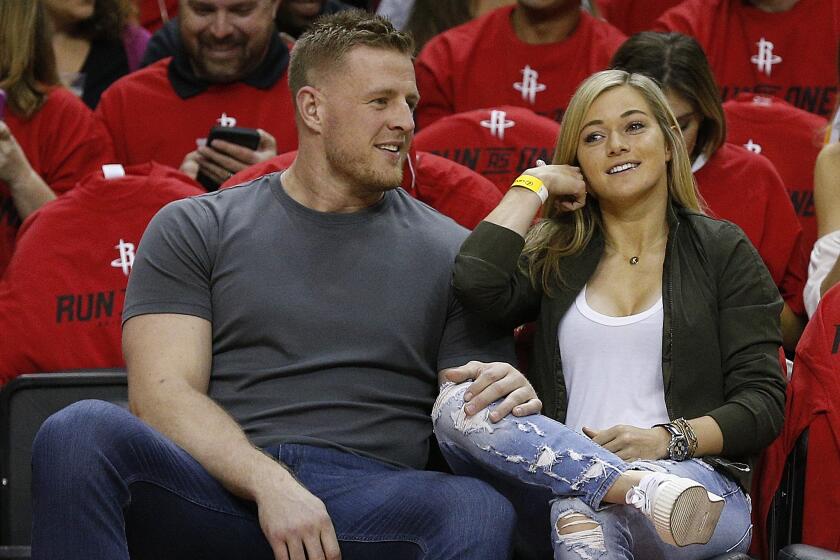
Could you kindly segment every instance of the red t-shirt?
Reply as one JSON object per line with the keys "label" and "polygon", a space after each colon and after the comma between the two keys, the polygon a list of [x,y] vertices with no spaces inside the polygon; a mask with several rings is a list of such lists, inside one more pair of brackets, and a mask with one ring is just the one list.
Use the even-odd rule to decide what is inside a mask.
{"label": "red t-shirt", "polygon": [[[491,182],[467,168],[442,157],[430,153],[416,152],[412,148],[410,158],[406,163],[401,187],[414,197],[454,220],[465,228],[472,229],[498,205],[502,197],[497,188]],[[225,188],[244,183],[267,174],[287,169],[297,156],[297,152],[289,152],[275,157],[241,171],[230,178],[221,186]]]}
{"label": "red t-shirt", "polygon": [[764,530],[770,504],[782,478],[786,459],[804,430],[809,429],[805,474],[804,507],[802,518],[802,543],[840,552],[840,533],[837,529],[837,513],[840,509],[840,485],[833,482],[840,468],[840,287],[835,286],[825,294],[797,344],[793,375],[787,387],[785,418],[781,434],[766,450],[754,481],[755,533],[751,553],[766,558]]}
{"label": "red t-shirt", "polygon": [[537,158],[550,163],[554,151],[560,126],[556,121],[538,115],[529,109],[510,106],[503,106],[498,108],[474,110],[445,117],[420,131],[415,138],[413,145],[418,150],[429,152],[445,157],[469,168],[493,182],[502,193],[506,193],[514,179],[524,170],[535,166]]}
{"label": "red t-shirt", "polygon": [[731,221],[741,228],[758,251],[785,301],[796,314],[805,314],[802,292],[807,274],[807,257],[802,246],[802,231],[782,180],[770,161],[739,146],[725,143],[695,175],[700,192],[713,215]]}
{"label": "red t-shirt", "polygon": [[789,11],[776,13],[763,12],[743,0],[687,0],[664,14],[657,22],[655,28],[662,31],[678,31],[695,37],[705,51],[724,100],[732,98],[742,91],[750,91],[779,97],[800,108],[827,118],[833,112],[837,90],[838,44],[840,37],[840,0],[799,0]]}
{"label": "red t-shirt", "polygon": [[727,141],[744,147],[768,158],[782,177],[803,230],[803,247],[808,255],[817,237],[817,228],[813,197],[814,167],[828,123],[826,119],[797,108],[777,98],[764,97],[749,93],[742,93],[735,99],[723,104],[727,123]]}
{"label": "red t-shirt", "polygon": [[173,90],[167,71],[171,58],[166,58],[121,79],[104,92],[96,111],[112,135],[118,160],[127,166],[152,161],[179,168],[185,156],[204,142],[210,129],[214,126],[221,125],[264,129],[276,138],[278,153],[297,149],[297,134],[294,119],[294,110],[286,74],[267,90],[259,89],[241,82],[212,86],[202,93],[183,99]]}
{"label": "red t-shirt", "polygon": [[147,224],[155,213],[168,202],[205,192],[187,177],[167,167],[149,163],[126,168],[127,177],[108,180],[99,172],[88,175],[71,192],[34,213],[21,228],[18,247],[0,284],[0,370],[0,384],[19,374],[89,368],[124,367],[121,349],[121,314],[127,282],[136,247]]}
{"label": "red t-shirt", "polygon": [[651,30],[656,19],[667,10],[679,4],[682,0],[596,0],[596,5],[600,16],[620,30],[628,36],[644,31]]}
{"label": "red t-shirt", "polygon": [[158,29],[165,23],[164,16],[168,19],[172,19],[178,15],[178,0],[163,0],[163,7],[161,7],[161,0],[138,0],[139,15],[138,19],[140,24],[152,33]]}
{"label": "red t-shirt", "polygon": [[[113,147],[108,133],[91,112],[75,95],[63,88],[57,88],[50,91],[42,108],[27,121],[7,110],[5,121],[33,169],[56,194],[60,194],[72,188],[77,181],[103,164],[114,162]],[[21,222],[7,184],[0,180],[0,277],[15,249],[15,238]]]}
{"label": "red t-shirt", "polygon": [[499,9],[436,36],[425,45],[416,62],[417,83],[421,98],[417,113],[418,126],[422,128],[447,115],[476,109],[506,105],[521,106],[558,121],[579,84],[592,73],[607,68],[613,54],[626,37],[609,24],[582,12],[578,26],[566,40],[557,43],[533,45],[525,43],[516,36],[510,20],[514,5]]}

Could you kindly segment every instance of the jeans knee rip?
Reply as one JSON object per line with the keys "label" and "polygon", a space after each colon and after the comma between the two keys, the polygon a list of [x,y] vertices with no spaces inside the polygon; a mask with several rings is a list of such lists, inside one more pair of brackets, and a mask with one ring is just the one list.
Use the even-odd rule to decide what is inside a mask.
{"label": "jeans knee rip", "polygon": [[[565,545],[568,551],[574,552],[583,560],[594,560],[603,556],[607,552],[602,528],[596,521],[577,511],[569,509],[563,512],[558,516],[555,526],[555,532],[558,544]],[[561,534],[561,530],[572,527],[593,524],[597,526]]]}

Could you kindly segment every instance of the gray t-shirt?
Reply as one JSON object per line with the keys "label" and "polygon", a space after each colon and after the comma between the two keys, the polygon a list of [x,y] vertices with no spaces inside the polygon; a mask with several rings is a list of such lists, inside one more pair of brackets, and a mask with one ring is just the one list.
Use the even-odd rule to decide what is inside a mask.
{"label": "gray t-shirt", "polygon": [[249,184],[171,203],[158,213],[142,238],[128,286],[123,320],[148,313],[177,313],[199,316],[212,322],[212,370],[209,394],[239,422],[252,442],[260,447],[288,441],[333,446],[396,464],[420,468],[425,465],[431,426],[429,415],[437,392],[436,371],[471,361],[512,361],[511,333],[493,330],[461,307],[450,287],[452,262],[468,231],[399,189],[387,192],[379,204],[350,214],[318,213],[295,202],[282,188],[279,174],[271,174]]}

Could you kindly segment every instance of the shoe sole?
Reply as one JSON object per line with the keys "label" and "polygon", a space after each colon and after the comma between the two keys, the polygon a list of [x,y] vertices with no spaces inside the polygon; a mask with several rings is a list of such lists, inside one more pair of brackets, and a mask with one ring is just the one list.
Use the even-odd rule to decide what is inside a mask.
{"label": "shoe sole", "polygon": [[724,500],[706,491],[705,487],[690,481],[683,480],[666,483],[658,491],[656,510],[654,516],[656,529],[663,541],[679,547],[695,544],[705,544],[711,539],[724,506]]}

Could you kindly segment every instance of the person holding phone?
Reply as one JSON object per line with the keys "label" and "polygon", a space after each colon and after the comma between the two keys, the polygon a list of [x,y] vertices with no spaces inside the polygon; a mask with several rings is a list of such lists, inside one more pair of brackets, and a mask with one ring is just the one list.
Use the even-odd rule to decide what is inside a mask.
{"label": "person holding phone", "polygon": [[[199,2],[181,2],[178,21],[180,40],[175,54],[115,82],[102,96],[97,112],[111,134],[119,160],[125,164],[145,163],[153,160],[180,169],[193,178],[201,177],[212,188],[244,168],[297,147],[294,112],[287,79],[289,52],[277,35],[274,20],[279,0],[203,0]],[[221,138],[209,139],[209,131],[216,126],[252,129],[257,138],[256,146]]]}
{"label": "person holding phone", "polygon": [[22,221],[44,204],[73,187],[78,180],[113,158],[112,144],[107,132],[83,103],[60,85],[47,27],[45,8],[39,0],[21,0],[12,2],[0,2],[0,87],[5,93],[3,115],[0,119],[0,276],[5,269],[14,250],[17,233]]}
{"label": "person holding phone", "polygon": [[[779,362],[781,297],[755,249],[737,225],[705,215],[691,172],[688,153],[677,121],[659,87],[647,76],[610,69],[593,75],[580,86],[565,113],[553,165],[529,169],[517,180],[497,208],[468,237],[457,256],[453,281],[457,295],[466,308],[499,326],[510,328],[536,320],[536,331],[529,377],[543,402],[545,416],[509,417],[493,427],[481,417],[465,422],[474,400],[472,387],[452,385],[438,399],[434,421],[441,448],[510,491],[521,518],[531,519],[545,555],[553,544],[555,559],[595,558],[705,558],[728,551],[747,551],[750,538],[750,463],[777,436],[783,420],[785,385]],[[722,511],[709,510],[670,530],[658,502],[672,475],[695,481],[725,501]],[[629,490],[625,501],[637,507],[605,507],[625,500],[608,492],[618,473],[642,475],[641,491]],[[542,207],[542,219],[532,227],[534,214]]]}

